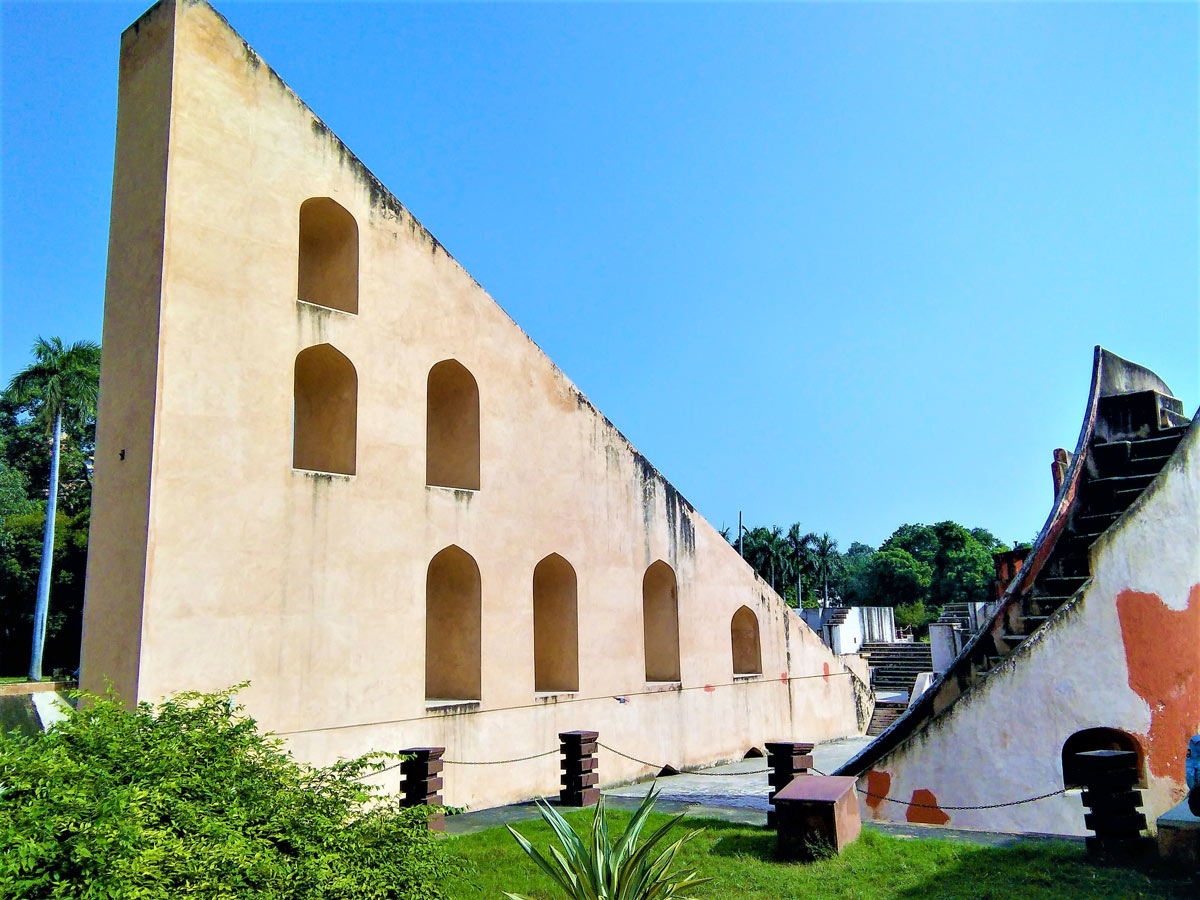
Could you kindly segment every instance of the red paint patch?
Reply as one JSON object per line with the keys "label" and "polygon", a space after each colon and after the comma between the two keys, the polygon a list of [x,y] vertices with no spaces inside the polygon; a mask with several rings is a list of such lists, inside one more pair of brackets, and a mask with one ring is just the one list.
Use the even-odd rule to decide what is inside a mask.
{"label": "red paint patch", "polygon": [[787,671],[780,674],[780,679],[783,683],[787,683],[789,679]]}
{"label": "red paint patch", "polygon": [[873,812],[877,812],[888,793],[891,785],[891,774],[882,770],[871,769],[866,776],[866,804]]}
{"label": "red paint patch", "polygon": [[1170,610],[1157,594],[1123,590],[1116,599],[1127,663],[1129,686],[1150,706],[1151,726],[1145,740],[1146,759],[1151,774],[1183,784],[1187,744],[1200,718],[1200,674],[1196,662],[1200,638],[1200,583],[1190,589],[1186,610]]}
{"label": "red paint patch", "polygon": [[828,663],[823,663],[823,677],[824,681],[828,682],[829,677],[830,673],[830,668]]}
{"label": "red paint patch", "polygon": [[950,821],[950,816],[938,807],[936,798],[932,791],[925,789],[918,789],[913,792],[910,803],[919,805],[910,805],[907,810],[906,819],[909,823],[936,825],[944,825]]}
{"label": "red paint patch", "polygon": [[710,684],[706,684],[703,688],[704,692],[711,693],[715,691],[715,687]]}

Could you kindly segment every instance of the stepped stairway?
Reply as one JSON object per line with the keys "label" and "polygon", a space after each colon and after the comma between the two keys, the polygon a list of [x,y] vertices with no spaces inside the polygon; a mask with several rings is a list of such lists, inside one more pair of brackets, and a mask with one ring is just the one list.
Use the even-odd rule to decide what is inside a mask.
{"label": "stepped stairway", "polygon": [[830,627],[834,627],[842,625],[847,621],[850,611],[849,607],[841,607],[833,610],[831,616],[826,625]]}
{"label": "stepped stairway", "polygon": [[[995,617],[973,637],[933,689],[899,715],[883,710],[896,726],[839,769],[837,774],[861,774],[927,723],[936,711],[944,710],[1002,664],[1086,586],[1090,578],[1089,549],[1141,495],[1162,470],[1190,425],[1179,402],[1153,373],[1097,348],[1089,410],[1075,457],[1046,524],[1025,563],[1005,595]],[[960,612],[948,604],[941,617],[957,620]]]}
{"label": "stepped stairway", "polygon": [[932,671],[932,653],[930,644],[921,642],[868,642],[863,644],[860,653],[865,656],[872,670],[872,685],[877,692],[902,691],[911,695],[917,676],[922,672]]}
{"label": "stepped stairway", "polygon": [[963,602],[959,603],[946,603],[937,620],[937,624],[953,624],[965,631],[971,631],[971,608],[969,603]]}
{"label": "stepped stairway", "polygon": [[866,730],[866,735],[871,737],[881,734],[897,720],[907,709],[908,703],[896,701],[877,701],[869,724]]}
{"label": "stepped stairway", "polygon": [[1151,483],[1166,463],[1186,430],[1186,424],[1157,429],[1149,436],[1094,444],[1090,447],[1088,471],[1084,477],[1073,514],[1066,529],[1030,590],[1006,618],[1007,627],[995,642],[994,652],[987,654],[978,664],[987,672],[1046,622],[1058,608],[1071,599],[1084,587],[1090,577],[1089,547],[1117,520]]}

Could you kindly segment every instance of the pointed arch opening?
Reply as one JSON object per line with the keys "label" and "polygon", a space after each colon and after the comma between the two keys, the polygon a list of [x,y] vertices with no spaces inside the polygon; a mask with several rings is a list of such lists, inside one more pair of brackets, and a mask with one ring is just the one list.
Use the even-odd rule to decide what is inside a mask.
{"label": "pointed arch opening", "polygon": [[426,592],[426,653],[425,694],[427,702],[478,701],[481,697],[481,582],[479,569],[473,557],[456,545],[451,545],[434,556],[428,566]]}
{"label": "pointed arch opening", "polygon": [[448,359],[435,364],[429,372],[427,390],[427,485],[470,490],[480,490],[480,419],[478,386],[471,372],[456,360]]}
{"label": "pointed arch opening", "polygon": [[357,374],[352,362],[329,343],[306,348],[297,355],[294,367],[293,440],[293,468],[353,476],[356,466]]}
{"label": "pointed arch opening", "polygon": [[359,254],[357,224],[352,214],[330,197],[316,197],[305,200],[301,205],[299,215],[299,246],[297,298],[302,301],[353,314],[358,314]]}
{"label": "pointed arch opening", "polygon": [[734,676],[749,675],[758,675],[762,673],[760,639],[758,619],[751,609],[743,605],[734,614],[731,621],[731,634],[733,665]]}
{"label": "pointed arch opening", "polygon": [[643,616],[646,682],[680,682],[680,668],[678,618],[678,596],[676,576],[672,568],[660,559],[647,568],[643,580]]}
{"label": "pointed arch opening", "polygon": [[557,554],[550,554],[536,565],[533,578],[534,646],[535,692],[578,692],[578,650],[577,579],[575,571],[568,561]]}
{"label": "pointed arch opening", "polygon": [[1131,751],[1136,753],[1139,782],[1140,787],[1146,787],[1144,750],[1136,737],[1118,729],[1107,727],[1094,727],[1075,732],[1067,738],[1063,745],[1061,753],[1062,768],[1065,788],[1069,789],[1082,788],[1084,784],[1075,759],[1075,754],[1088,751],[1105,750]]}

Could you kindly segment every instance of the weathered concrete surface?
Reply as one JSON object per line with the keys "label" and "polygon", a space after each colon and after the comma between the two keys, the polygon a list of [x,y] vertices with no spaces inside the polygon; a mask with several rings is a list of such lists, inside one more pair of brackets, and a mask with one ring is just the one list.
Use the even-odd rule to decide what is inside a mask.
{"label": "weathered concrete surface", "polygon": [[[587,728],[636,755],[683,766],[735,758],[771,737],[799,733],[816,740],[858,733],[850,672],[568,379],[218,14],[202,2],[163,0],[126,31],[122,41],[117,150],[82,668],[84,688],[102,692],[106,676],[129,700],[152,700],[179,689],[213,690],[249,679],[243,699],[264,728],[283,734],[300,758],[322,763],[372,750],[445,745],[447,760],[480,761],[526,756],[556,747],[558,732]],[[472,703],[426,705],[426,577],[431,559],[451,545],[470,555],[479,570],[478,676],[450,683],[481,686]],[[357,428],[352,475],[293,469],[294,366],[302,350],[328,343],[353,364]],[[478,385],[479,490],[426,486],[427,382],[432,367],[449,359],[466,368]],[[359,267],[353,314],[297,300],[299,210],[312,197],[335,200],[356,221]],[[535,694],[532,584],[535,566],[555,552],[578,574],[578,691]],[[445,797],[451,805],[481,806],[557,792],[558,768],[554,756],[499,766],[447,767]],[[642,577],[659,560],[672,567],[676,582],[680,683],[648,684],[643,648]],[[762,674],[734,679],[730,622],[742,605],[759,621]],[[641,765],[617,759],[604,767],[605,779],[621,781],[647,774]],[[662,406],[688,402],[686,384]],[[397,771],[379,777],[392,790]]]}

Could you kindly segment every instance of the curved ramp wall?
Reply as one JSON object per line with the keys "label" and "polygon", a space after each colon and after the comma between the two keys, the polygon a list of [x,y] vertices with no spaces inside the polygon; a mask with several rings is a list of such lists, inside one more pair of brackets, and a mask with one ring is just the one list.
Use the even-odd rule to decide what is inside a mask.
{"label": "curved ramp wall", "polygon": [[1150,823],[1185,796],[1184,765],[1188,737],[1200,731],[1200,495],[1200,425],[1196,419],[1157,478],[1115,524],[1091,546],[1091,582],[1075,600],[1060,608],[1049,622],[969,692],[863,773],[859,785],[867,791],[938,808],[911,807],[863,796],[864,815],[877,820],[939,824],[980,830],[1085,834],[1079,790],[1032,803],[998,809],[950,810],[941,807],[986,805],[1029,797],[1063,788],[1062,747],[1072,734],[1096,727],[1121,730],[1135,739],[1144,757],[1144,810]]}

